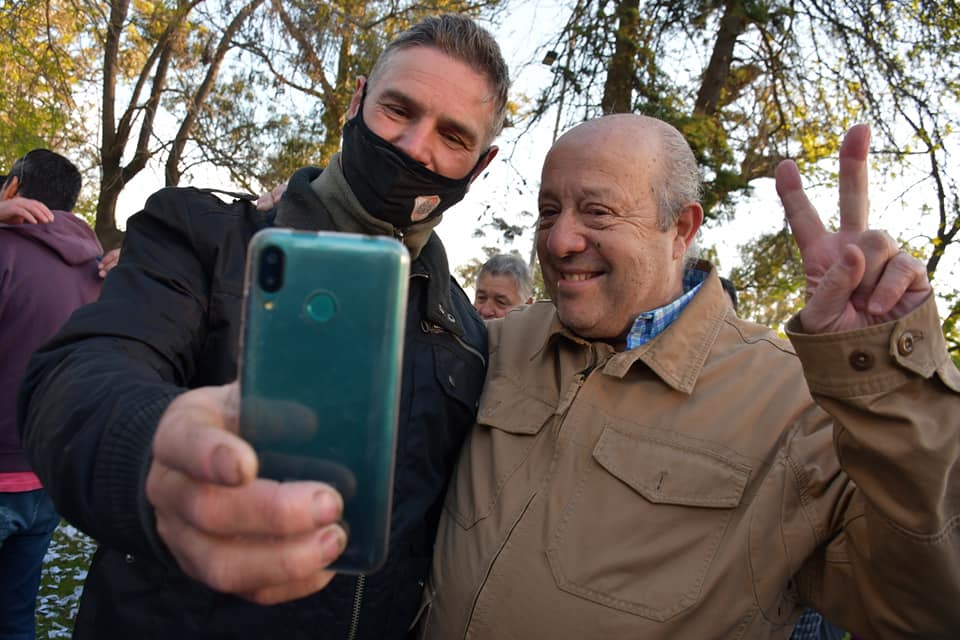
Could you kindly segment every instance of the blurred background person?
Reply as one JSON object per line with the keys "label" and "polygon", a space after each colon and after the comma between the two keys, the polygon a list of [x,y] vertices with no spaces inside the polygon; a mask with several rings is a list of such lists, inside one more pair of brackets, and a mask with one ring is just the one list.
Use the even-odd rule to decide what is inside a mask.
{"label": "blurred background person", "polygon": [[98,274],[101,246],[89,225],[71,212],[81,189],[81,174],[67,158],[46,149],[35,149],[16,161],[0,189],[0,638],[31,639],[35,637],[35,609],[43,559],[60,516],[25,458],[16,423],[16,395],[30,355],[42,344],[53,336],[76,308],[97,298],[102,280]]}
{"label": "blurred background person", "polygon": [[485,320],[503,317],[510,310],[520,305],[533,303],[533,279],[529,269],[524,261],[519,256],[511,254],[502,254],[491,257],[481,268],[477,279],[474,306]]}

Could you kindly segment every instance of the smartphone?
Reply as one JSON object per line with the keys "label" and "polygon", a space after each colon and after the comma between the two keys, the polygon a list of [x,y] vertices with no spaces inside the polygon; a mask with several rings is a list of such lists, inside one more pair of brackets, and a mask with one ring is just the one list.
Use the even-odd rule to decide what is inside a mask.
{"label": "smartphone", "polygon": [[410,254],[400,242],[390,238],[350,234],[268,229],[258,232],[250,241],[246,272],[240,370],[241,403],[240,433],[259,452],[260,476],[281,481],[312,480],[330,483],[343,495],[343,521],[349,537],[345,551],[330,568],[343,573],[371,573],[384,563],[388,547]]}

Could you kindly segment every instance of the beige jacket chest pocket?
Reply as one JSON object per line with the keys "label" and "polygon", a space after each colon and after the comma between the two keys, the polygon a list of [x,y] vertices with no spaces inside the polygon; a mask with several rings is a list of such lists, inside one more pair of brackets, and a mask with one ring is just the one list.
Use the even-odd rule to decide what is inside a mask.
{"label": "beige jacket chest pocket", "polygon": [[490,516],[505,498],[515,502],[525,502],[528,491],[532,489],[531,475],[540,473],[539,465],[528,464],[544,426],[554,415],[554,405],[520,391],[517,383],[501,377],[487,381],[481,398],[477,421],[462,451],[446,501],[446,508],[461,528],[470,529],[478,522]]}
{"label": "beige jacket chest pocket", "polygon": [[695,605],[734,511],[740,503],[751,469],[714,452],[645,435],[627,435],[605,426],[570,500],[551,518],[547,554],[558,588],[595,602],[656,621],[664,621]]}

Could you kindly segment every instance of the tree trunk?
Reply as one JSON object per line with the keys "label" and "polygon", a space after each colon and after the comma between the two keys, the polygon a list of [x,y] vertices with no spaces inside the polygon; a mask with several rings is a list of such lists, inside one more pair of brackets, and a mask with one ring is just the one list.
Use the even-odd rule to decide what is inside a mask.
{"label": "tree trunk", "polygon": [[748,22],[744,0],[727,0],[724,5],[724,14],[721,20],[710,61],[702,76],[702,81],[693,112],[698,115],[714,116],[720,108],[723,90],[729,80],[734,48],[738,39],[746,28]]}
{"label": "tree trunk", "polygon": [[607,73],[601,105],[604,114],[632,112],[632,92],[635,77],[637,60],[637,40],[639,25],[639,0],[621,0],[617,3],[615,14],[618,20],[618,25],[615,37],[615,50],[607,68]]}
{"label": "tree trunk", "polygon": [[116,207],[119,196],[125,184],[121,177],[121,172],[118,162],[113,164],[113,169],[108,169],[105,163],[103,167],[100,188],[100,194],[97,206],[94,230],[105,252],[114,248],[118,248],[122,242],[123,234],[116,226]]}

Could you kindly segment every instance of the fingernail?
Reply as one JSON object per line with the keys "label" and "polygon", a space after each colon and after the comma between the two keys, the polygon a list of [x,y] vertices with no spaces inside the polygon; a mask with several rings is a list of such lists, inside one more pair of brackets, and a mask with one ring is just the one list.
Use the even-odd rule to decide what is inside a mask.
{"label": "fingernail", "polygon": [[226,446],[221,444],[216,447],[212,454],[212,467],[215,477],[221,484],[234,486],[238,484],[242,481],[242,477],[239,461]]}
{"label": "fingernail", "polygon": [[314,520],[318,524],[328,524],[336,521],[340,518],[342,507],[342,502],[338,494],[327,490],[316,492],[312,503]]}
{"label": "fingernail", "polygon": [[322,549],[323,555],[332,561],[344,550],[347,540],[346,535],[343,529],[336,525],[332,525],[321,534],[320,543]]}

